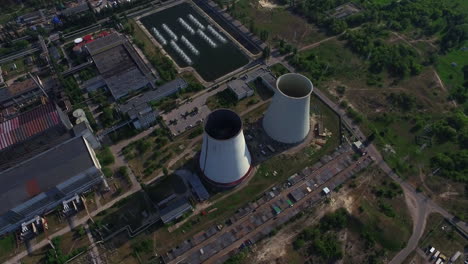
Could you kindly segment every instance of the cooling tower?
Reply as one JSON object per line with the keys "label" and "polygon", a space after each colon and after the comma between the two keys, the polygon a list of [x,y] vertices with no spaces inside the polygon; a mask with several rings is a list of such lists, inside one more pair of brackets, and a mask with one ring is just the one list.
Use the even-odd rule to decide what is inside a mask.
{"label": "cooling tower", "polygon": [[277,88],[274,95],[271,103],[263,119],[263,127],[267,134],[273,139],[279,142],[291,144],[300,142],[305,139],[309,132],[310,128],[310,96],[313,89],[313,85],[309,79],[302,75],[294,73],[291,73],[280,76],[277,80],[276,84]]}
{"label": "cooling tower", "polygon": [[209,114],[205,123],[202,148],[200,154],[199,165],[204,179],[214,186],[220,188],[229,188],[237,185],[247,178],[251,171],[251,157],[247,147],[242,129],[242,123],[241,119],[237,114],[230,110],[224,109],[218,109]]}

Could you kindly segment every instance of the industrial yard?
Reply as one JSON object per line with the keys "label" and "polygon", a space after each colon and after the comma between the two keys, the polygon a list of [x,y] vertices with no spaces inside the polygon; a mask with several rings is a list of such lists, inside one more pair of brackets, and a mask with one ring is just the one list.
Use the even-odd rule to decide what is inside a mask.
{"label": "industrial yard", "polygon": [[5,0],[0,13],[0,263],[91,264],[124,263],[196,264],[317,263],[460,264],[468,262],[467,246],[466,197],[468,109],[467,102],[468,66],[464,64],[468,34],[463,26],[468,16],[468,7],[462,0],[362,1],[357,2],[240,0],[236,1],[193,0],[101,0],[23,1]]}

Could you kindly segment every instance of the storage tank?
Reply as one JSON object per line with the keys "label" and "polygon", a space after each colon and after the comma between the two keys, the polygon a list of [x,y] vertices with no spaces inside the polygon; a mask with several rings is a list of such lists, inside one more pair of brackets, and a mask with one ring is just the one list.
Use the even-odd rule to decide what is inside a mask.
{"label": "storage tank", "polygon": [[252,168],[251,163],[251,157],[244,138],[242,122],[241,118],[233,111],[226,109],[218,109],[208,115],[205,122],[204,129],[203,142],[199,160],[199,164],[202,176],[207,182],[216,187],[223,188],[230,188],[236,186],[249,176]]}
{"label": "storage tank", "polygon": [[300,74],[293,73],[289,73],[279,77],[276,82],[276,88],[272,101],[263,118],[263,127],[267,134],[273,139],[279,142],[291,144],[298,143],[304,140],[307,136],[310,130],[310,98],[313,88],[312,82],[306,77]]}

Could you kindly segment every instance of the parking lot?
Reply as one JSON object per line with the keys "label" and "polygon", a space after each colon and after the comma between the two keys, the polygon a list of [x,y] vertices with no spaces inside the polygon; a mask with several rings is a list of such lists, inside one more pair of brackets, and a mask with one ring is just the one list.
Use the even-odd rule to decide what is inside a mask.
{"label": "parking lot", "polygon": [[370,164],[373,160],[368,156],[364,156],[357,161],[353,161],[351,147],[340,147],[333,154],[323,157],[320,162],[311,167],[306,168],[288,181],[269,190],[258,200],[248,203],[245,207],[238,209],[234,215],[225,221],[226,227],[214,226],[204,232],[201,232],[164,255],[163,259],[165,263],[200,263],[208,260],[208,263],[222,263],[228,258],[230,254],[259,240],[270,233],[273,229],[286,222],[303,210],[315,204],[325,197],[322,190],[325,186],[332,190],[356,173]]}
{"label": "parking lot", "polygon": [[176,136],[184,132],[189,129],[194,127],[201,123],[211,111],[206,105],[206,100],[213,95],[228,88],[225,83],[217,88],[207,92],[193,99],[189,99],[179,106],[171,111],[167,113],[162,114],[163,120],[170,130],[172,135]]}

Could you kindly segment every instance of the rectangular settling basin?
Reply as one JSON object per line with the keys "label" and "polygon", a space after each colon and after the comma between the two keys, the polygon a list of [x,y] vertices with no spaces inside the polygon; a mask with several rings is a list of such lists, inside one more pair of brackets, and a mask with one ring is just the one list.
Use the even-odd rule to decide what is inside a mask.
{"label": "rectangular settling basin", "polygon": [[[209,22],[193,7],[188,3],[182,3],[180,4],[160,11],[144,17],[140,19],[141,23],[145,26],[148,32],[162,45],[165,50],[181,68],[189,66],[193,67],[205,81],[212,81],[247,64],[249,60],[247,56],[216,26]],[[180,17],[195,33],[193,34],[179,21]],[[166,42],[165,45],[152,29],[155,28]],[[219,34],[218,36],[207,28],[210,24],[213,30]],[[183,35],[190,44],[189,45],[181,39]],[[171,40],[178,46],[179,50],[171,44]],[[168,28],[175,35],[177,39],[166,29]],[[186,56],[185,60],[181,54],[180,49]],[[208,37],[212,43],[205,39],[204,36]],[[194,18],[201,24],[203,28],[193,19]],[[187,57],[192,63],[188,64]],[[203,35],[196,31],[203,31]],[[190,46],[194,47],[196,51],[190,48]],[[193,16],[191,19],[189,15]]]}

